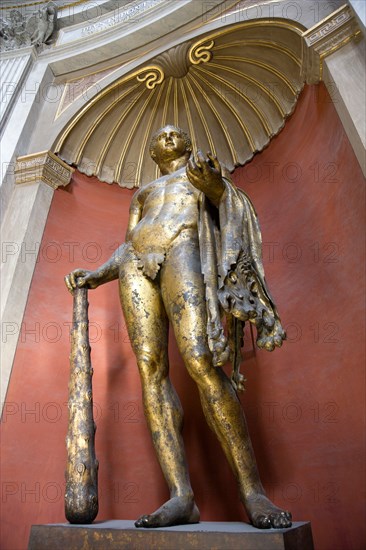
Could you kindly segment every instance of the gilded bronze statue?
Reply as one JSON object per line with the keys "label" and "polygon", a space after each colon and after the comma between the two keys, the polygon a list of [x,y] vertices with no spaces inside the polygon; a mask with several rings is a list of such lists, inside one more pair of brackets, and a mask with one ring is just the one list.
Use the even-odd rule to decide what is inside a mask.
{"label": "gilded bronze statue", "polygon": [[[244,322],[249,321],[257,327],[257,346],[271,351],[286,338],[277,311],[266,285],[261,258],[261,238],[256,214],[248,197],[231,182],[229,173],[211,153],[193,155],[191,140],[181,129],[170,125],[159,130],[152,138],[149,152],[163,174],[160,178],[138,189],[131,202],[129,223],[125,242],[106,264],[94,271],[76,269],[65,278],[68,289],[72,292],[77,288],[93,288],[119,277],[121,303],[141,378],[144,410],[159,462],[170,491],[170,499],[153,513],[141,516],[135,523],[136,527],[156,527],[198,522],[200,517],[190,482],[181,432],[183,414],[180,402],[169,377],[168,350],[168,327],[170,323],[173,328],[179,350],[189,373],[197,385],[206,420],[218,438],[238,483],[241,500],[253,525],[259,528],[282,528],[291,526],[291,514],[275,506],[267,497],[260,480],[242,408],[236,393],[243,385],[243,377],[239,371]],[[230,359],[233,365],[233,373],[231,381],[221,368]],[[226,331],[222,323],[223,312],[226,316]]]}

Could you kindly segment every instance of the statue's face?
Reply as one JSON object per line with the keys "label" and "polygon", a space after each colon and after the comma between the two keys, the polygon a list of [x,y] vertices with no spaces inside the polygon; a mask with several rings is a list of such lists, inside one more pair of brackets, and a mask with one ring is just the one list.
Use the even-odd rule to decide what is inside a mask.
{"label": "statue's face", "polygon": [[180,157],[184,155],[187,151],[186,143],[178,128],[171,126],[165,126],[159,133],[156,139],[154,150],[155,157],[161,161],[168,160],[172,160]]}

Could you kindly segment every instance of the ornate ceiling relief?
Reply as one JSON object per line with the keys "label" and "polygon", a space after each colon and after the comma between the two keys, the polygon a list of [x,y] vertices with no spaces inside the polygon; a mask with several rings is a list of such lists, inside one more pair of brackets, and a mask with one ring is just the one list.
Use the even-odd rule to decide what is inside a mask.
{"label": "ornate ceiling relief", "polygon": [[303,28],[294,22],[271,19],[250,21],[219,29],[194,42],[183,43],[159,55],[147,65],[122,77],[95,96],[73,119],[59,137],[53,150],[68,163],[76,165],[80,171],[109,183],[116,182],[121,186],[130,188],[140,186],[158,176],[158,169],[149,157],[148,146],[152,133],[165,124],[170,123],[181,127],[190,133],[195,150],[212,151],[231,170],[251,159],[255,152],[261,151],[282,128],[286,119],[292,112],[305,81]]}
{"label": "ornate ceiling relief", "polygon": [[[34,45],[39,47],[43,44],[48,44],[52,41],[57,22],[57,7],[52,1],[45,4],[42,2],[36,2],[33,4],[29,4],[29,7],[43,4],[40,8],[30,16],[26,17],[17,9],[9,9],[8,18],[0,17],[0,51],[4,51],[13,50],[27,46]],[[21,5],[17,7],[28,7],[25,5]]]}

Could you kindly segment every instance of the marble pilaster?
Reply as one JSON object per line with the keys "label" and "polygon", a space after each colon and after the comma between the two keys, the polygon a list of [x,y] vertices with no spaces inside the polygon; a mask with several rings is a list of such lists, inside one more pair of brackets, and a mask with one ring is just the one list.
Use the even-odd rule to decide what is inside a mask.
{"label": "marble pilaster", "polygon": [[351,42],[324,59],[323,78],[348,137],[365,176],[366,176],[366,104],[365,100],[366,96],[366,41],[364,37],[359,43]]}
{"label": "marble pilaster", "polygon": [[0,309],[1,319],[1,403],[4,402],[9,379],[29,290],[38,256],[40,246],[54,190],[59,186],[64,186],[69,183],[73,170],[49,151],[17,159],[15,171],[16,186],[13,191],[7,211],[2,224],[1,233],[1,261],[0,265],[1,291]]}
{"label": "marble pilaster", "polygon": [[1,336],[2,340],[1,351],[1,404],[5,399],[7,389],[29,290],[45,225],[54,190],[39,180],[37,182],[20,185],[15,188],[10,201],[7,213],[3,221],[1,235],[1,262],[0,266],[1,288]]}

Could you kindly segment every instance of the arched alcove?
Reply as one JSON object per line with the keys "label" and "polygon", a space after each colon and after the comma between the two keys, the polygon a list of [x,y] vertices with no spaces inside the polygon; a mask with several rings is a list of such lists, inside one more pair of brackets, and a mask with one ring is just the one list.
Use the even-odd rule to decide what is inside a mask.
{"label": "arched alcove", "polygon": [[158,176],[158,168],[152,164],[149,157],[148,144],[152,133],[168,122],[177,125],[190,132],[194,149],[210,150],[232,171],[235,166],[243,165],[257,152],[267,146],[271,138],[282,129],[286,119],[292,112],[305,80],[302,27],[295,22],[273,19],[251,21],[226,27],[204,35],[199,40],[184,42],[159,55],[105,87],[97,94],[76,114],[57,138],[53,150],[64,160],[88,175],[96,175],[101,181],[116,182],[123,187],[136,187]]}

